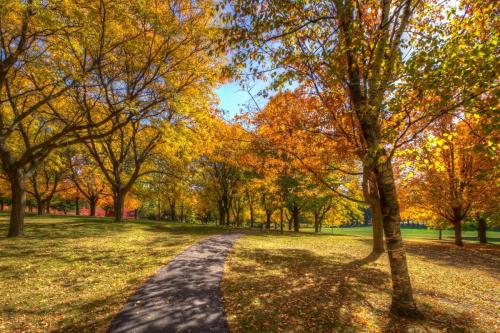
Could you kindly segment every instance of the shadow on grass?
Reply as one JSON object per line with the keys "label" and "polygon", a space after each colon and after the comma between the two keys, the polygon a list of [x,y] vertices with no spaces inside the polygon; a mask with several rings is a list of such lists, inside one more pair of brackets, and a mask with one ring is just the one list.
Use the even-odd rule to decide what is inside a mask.
{"label": "shadow on grass", "polygon": [[[458,247],[451,242],[443,241],[438,241],[428,242],[405,240],[405,247],[408,254],[419,257],[432,262],[447,266],[451,266],[461,269],[471,269],[485,270],[495,274],[500,275],[500,246],[493,244],[467,244],[463,247]],[[373,240],[365,238],[355,238],[359,241],[371,246]]]}
{"label": "shadow on grass", "polygon": [[459,320],[452,314],[433,309],[423,311],[424,319],[411,320],[394,317],[389,312],[391,288],[390,277],[387,273],[377,268],[378,255],[371,254],[363,258],[346,262],[333,255],[319,256],[309,250],[289,249],[285,250],[239,249],[233,256],[230,278],[226,278],[224,291],[229,315],[237,318],[237,331],[258,332],[286,331],[291,332],[355,332],[366,327],[367,323],[383,328],[387,332],[405,332],[405,329],[422,326],[434,329],[445,329],[449,327],[460,327],[472,330],[475,324],[467,314],[462,314]]}
{"label": "shadow on grass", "polygon": [[[40,239],[47,240],[54,239],[90,237],[110,236],[119,233],[128,232],[135,227],[150,231],[157,233],[168,233],[180,235],[208,235],[224,231],[223,228],[211,225],[196,225],[190,224],[170,223],[162,221],[127,220],[120,222],[115,222],[109,218],[96,217],[60,216],[37,216],[28,218],[25,223],[25,234],[24,239]],[[5,220],[0,222],[0,241],[7,234],[8,224]]]}

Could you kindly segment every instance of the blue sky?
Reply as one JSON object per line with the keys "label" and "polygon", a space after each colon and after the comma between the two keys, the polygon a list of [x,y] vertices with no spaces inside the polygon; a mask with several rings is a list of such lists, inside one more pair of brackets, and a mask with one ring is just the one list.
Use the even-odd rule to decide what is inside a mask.
{"label": "blue sky", "polygon": [[[220,100],[219,107],[227,112],[226,116],[229,120],[239,113],[241,109],[246,110],[246,104],[247,106],[250,102],[254,108],[255,104],[252,100],[251,95],[236,82],[231,82],[223,85],[216,89],[216,92]],[[266,87],[266,83],[262,81],[257,81],[252,85],[251,94],[253,95],[260,107],[264,106],[267,100],[257,96],[258,92]]]}

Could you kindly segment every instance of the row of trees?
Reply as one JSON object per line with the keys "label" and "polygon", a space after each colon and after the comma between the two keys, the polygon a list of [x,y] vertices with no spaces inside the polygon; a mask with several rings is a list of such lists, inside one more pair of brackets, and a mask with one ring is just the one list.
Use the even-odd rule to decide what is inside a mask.
{"label": "row of trees", "polygon": [[[0,154],[3,171],[9,183],[12,202],[9,236],[23,236],[23,229],[27,182],[31,179],[33,195],[47,202],[51,191],[40,191],[38,177],[46,164],[52,164],[48,156],[62,154],[64,149],[74,148],[71,164],[80,159],[84,160],[78,167],[98,168],[112,192],[116,219],[121,220],[124,198],[138,178],[152,171],[146,166],[158,152],[160,145],[168,146],[163,134],[187,126],[195,130],[213,103],[212,89],[219,75],[218,43],[220,35],[214,24],[214,10],[212,1],[177,1],[170,3],[151,0],[138,2],[120,1],[51,2],[31,0],[26,1],[8,0],[2,2],[0,13]],[[80,193],[87,193],[91,202],[99,188],[81,189]]]}
{"label": "row of trees", "polygon": [[[363,219],[363,204],[350,201],[337,195],[315,179],[314,175],[302,166],[300,161],[281,150],[269,141],[269,127],[259,123],[276,111],[271,104],[252,119],[256,128],[252,131],[245,130],[240,124],[229,124],[219,121],[215,139],[217,143],[203,158],[196,162],[199,174],[204,176],[195,181],[200,210],[199,214],[208,218],[213,216],[220,225],[242,225],[248,221],[252,228],[258,223],[268,229],[279,226],[281,232],[285,229],[299,231],[301,223],[306,218],[314,223],[315,230],[319,231],[325,220],[330,226],[357,222]],[[338,181],[343,183],[343,192],[350,192],[349,185],[355,191],[357,178],[352,176],[350,180],[344,179]],[[284,142],[284,138],[275,138]],[[353,184],[346,184],[349,180]],[[280,118],[285,121],[285,117]]]}

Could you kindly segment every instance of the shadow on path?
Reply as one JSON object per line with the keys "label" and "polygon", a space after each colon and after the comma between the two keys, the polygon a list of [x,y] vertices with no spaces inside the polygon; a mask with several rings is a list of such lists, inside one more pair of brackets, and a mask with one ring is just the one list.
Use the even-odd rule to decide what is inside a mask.
{"label": "shadow on path", "polygon": [[228,330],[220,287],[224,263],[230,249],[241,234],[223,234],[206,239],[194,245],[179,255],[167,265],[160,269],[155,275],[136,291],[135,295],[131,297],[122,311],[115,317],[110,326],[109,333],[136,332],[227,332]]}

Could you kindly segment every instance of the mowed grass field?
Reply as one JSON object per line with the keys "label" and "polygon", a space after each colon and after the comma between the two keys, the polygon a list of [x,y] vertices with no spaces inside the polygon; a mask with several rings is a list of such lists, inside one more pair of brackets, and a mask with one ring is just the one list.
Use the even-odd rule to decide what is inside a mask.
{"label": "mowed grass field", "polygon": [[405,320],[390,316],[391,286],[388,261],[386,254],[377,258],[371,255],[371,239],[358,235],[340,235],[341,229],[334,235],[321,234],[317,235],[304,233],[295,235],[291,233],[280,235],[274,232],[250,234],[236,242],[225,268],[223,291],[231,332],[472,332],[498,332],[500,307],[500,246],[467,243],[464,248],[458,248],[449,242],[429,241],[422,239],[406,241],[408,260],[415,296],[424,317],[417,320]]}
{"label": "mowed grass field", "polygon": [[[342,228],[317,235],[305,232],[301,234],[251,231],[237,243],[226,263],[223,290],[230,325],[233,332],[392,332],[403,331],[410,328],[449,332],[494,332],[498,330],[499,296],[500,247],[496,245],[481,245],[468,242],[463,249],[457,248],[448,241],[429,241],[422,237],[407,241],[409,264],[418,303],[426,318],[414,323],[393,318],[388,313],[391,289],[386,255],[376,258],[369,255],[371,247],[371,228]],[[130,221],[115,223],[105,218],[65,217],[27,217],[24,239],[6,239],[8,215],[0,215],[0,332],[105,332],[111,320],[138,286],[181,251],[205,237],[229,230],[212,226],[188,225],[147,221]],[[421,237],[426,230],[412,230]]]}
{"label": "mowed grass field", "polygon": [[129,221],[121,223],[113,223],[110,219],[96,218],[58,217],[27,217],[26,222],[25,237],[21,239],[6,239],[8,215],[1,215],[0,223],[0,332],[105,332],[111,320],[139,285],[177,254],[200,239],[224,231],[219,228],[195,225],[168,224],[164,222]]}

